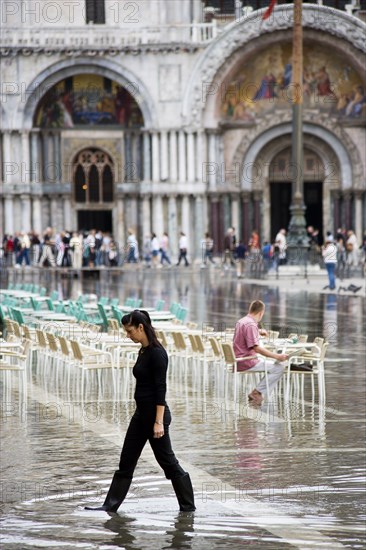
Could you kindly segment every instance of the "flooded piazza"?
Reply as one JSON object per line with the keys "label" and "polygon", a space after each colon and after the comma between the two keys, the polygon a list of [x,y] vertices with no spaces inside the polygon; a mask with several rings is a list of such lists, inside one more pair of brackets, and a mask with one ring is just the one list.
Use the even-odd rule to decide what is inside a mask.
{"label": "flooded piazza", "polygon": [[167,399],[173,418],[170,432],[174,450],[183,468],[190,473],[195,492],[196,513],[180,513],[172,486],[158,466],[148,444],[145,448],[136,469],[130,492],[117,514],[85,511],[84,506],[102,503],[118,462],[125,431],[134,409],[133,393],[134,381],[129,369],[119,369],[116,387],[106,375],[102,388],[94,382],[81,389],[73,380],[69,383],[57,363],[39,365],[35,357],[25,391],[20,391],[15,379],[10,388],[1,377],[2,405],[2,490],[1,519],[2,549],[60,548],[65,549],[235,549],[246,546],[254,549],[317,548],[366,548],[365,525],[365,295],[344,295],[318,292],[310,282],[307,288],[284,281],[279,284],[261,280],[257,284],[235,279],[232,271],[175,269],[126,271],[119,274],[105,270],[98,279],[57,278],[45,269],[41,274],[27,273],[23,280],[45,285],[48,293],[57,290],[63,299],[76,298],[82,292],[119,299],[120,305],[129,297],[141,298],[143,307],[154,307],[158,300],[164,300],[166,310],[174,300],[188,309],[187,321],[196,322],[204,338],[209,325],[222,334],[246,313],[250,302],[257,298],[267,304],[263,325],[286,335],[292,332],[309,335],[309,341],[322,335],[329,343],[325,366],[326,401],[318,400],[317,382],[313,398],[308,376],[303,393],[292,394],[289,400],[284,399],[283,387],[261,408],[250,407],[239,375],[237,401],[233,397],[233,375],[213,364],[203,362],[169,365]]}

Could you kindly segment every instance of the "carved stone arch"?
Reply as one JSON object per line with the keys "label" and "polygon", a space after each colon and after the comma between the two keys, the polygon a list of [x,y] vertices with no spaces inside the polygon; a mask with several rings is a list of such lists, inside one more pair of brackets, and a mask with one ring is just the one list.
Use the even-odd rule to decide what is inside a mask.
{"label": "carved stone arch", "polygon": [[88,57],[79,57],[74,60],[73,64],[67,59],[58,62],[51,65],[36,76],[26,89],[27,99],[25,103],[21,102],[17,114],[17,118],[21,127],[25,129],[31,129],[33,125],[33,119],[35,111],[39,102],[45,93],[54,85],[58,82],[66,78],[80,74],[87,74],[91,73],[108,78],[116,82],[129,91],[136,101],[140,108],[144,119],[144,128],[156,127],[157,119],[156,108],[148,90],[139,78],[133,73],[115,61],[108,59],[92,59]]}
{"label": "carved stone arch", "polygon": [[[313,117],[304,115],[304,134],[316,136],[330,147],[336,157],[340,170],[340,185],[343,190],[352,189],[363,189],[364,184],[362,159],[356,146],[348,135],[331,117],[318,115]],[[245,172],[241,182],[242,191],[249,191],[252,187],[251,182],[255,179],[252,174],[255,160],[259,153],[268,142],[285,134],[291,134],[291,111],[281,114],[281,118],[276,119],[276,115],[267,116],[263,117],[256,126],[249,129],[236,150],[233,159],[233,166],[244,164]],[[314,123],[310,122],[314,117]]]}
{"label": "carved stone arch", "polygon": [[[324,141],[316,136],[309,134],[304,134],[304,149],[311,151],[316,154],[322,163],[323,167],[322,173],[322,177],[324,184],[327,189],[337,190],[341,188],[340,168],[338,159],[332,148]],[[262,182],[267,180],[270,176],[269,170],[272,160],[285,149],[291,147],[292,138],[290,134],[285,134],[280,137],[268,142],[260,151],[255,161],[257,165],[261,167],[261,174],[262,178],[253,182],[253,191],[257,190],[261,190]]]}
{"label": "carved stone arch", "polygon": [[[207,99],[220,93],[220,86],[225,76],[242,58],[243,47],[248,46],[248,51],[253,52],[258,45],[258,39],[272,41],[276,40],[276,31],[281,31],[281,38],[286,32],[291,33],[293,25],[293,6],[279,6],[274,12],[273,18],[263,22],[262,17],[262,12],[255,11],[250,15],[228,26],[206,50],[202,53],[193,69],[184,94],[182,112],[184,123],[195,127],[202,126],[202,116],[207,104]],[[366,46],[364,38],[366,26],[362,21],[339,10],[327,7],[304,4],[303,9],[303,25],[306,32],[313,31],[318,40],[328,40],[331,44],[342,43],[342,51],[345,47],[350,55],[353,51],[352,60],[362,75],[364,70],[362,56],[357,59],[356,52],[366,52]]]}

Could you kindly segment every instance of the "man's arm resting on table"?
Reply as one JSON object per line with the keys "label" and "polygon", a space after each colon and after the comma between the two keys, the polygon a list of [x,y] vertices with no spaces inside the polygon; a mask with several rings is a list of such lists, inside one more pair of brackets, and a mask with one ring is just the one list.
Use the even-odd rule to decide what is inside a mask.
{"label": "man's arm resting on table", "polygon": [[254,352],[263,356],[266,357],[274,359],[280,362],[284,361],[289,357],[285,354],[280,354],[274,353],[258,345],[257,345],[253,347]]}

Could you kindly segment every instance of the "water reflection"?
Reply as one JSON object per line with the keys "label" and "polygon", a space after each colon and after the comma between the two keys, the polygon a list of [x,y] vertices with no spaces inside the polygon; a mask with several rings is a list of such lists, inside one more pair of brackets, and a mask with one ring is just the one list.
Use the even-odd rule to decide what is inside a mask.
{"label": "water reflection", "polygon": [[[91,384],[84,398],[79,395],[76,386],[65,387],[63,365],[53,362],[45,372],[35,367],[27,393],[19,394],[15,382],[6,395],[1,411],[3,446],[3,472],[7,484],[4,491],[3,548],[61,547],[154,549],[159,548],[233,548],[246,544],[259,550],[285,548],[285,540],[292,540],[293,546],[333,548],[334,540],[357,549],[363,545],[362,532],[364,489],[365,348],[366,340],[364,299],[360,297],[319,294],[293,289],[246,284],[213,269],[194,274],[171,269],[146,272],[103,273],[99,281],[88,279],[53,278],[46,269],[37,281],[32,274],[21,275],[42,283],[51,291],[57,289],[62,297],[76,299],[81,292],[119,298],[121,303],[129,296],[142,297],[144,306],[151,307],[162,298],[167,309],[174,300],[188,307],[188,320],[219,327],[232,326],[246,312],[251,299],[260,298],[266,303],[265,325],[286,335],[292,331],[308,334],[309,340],[320,335],[330,340],[329,361],[325,364],[327,403],[312,401],[309,379],[305,380],[305,400],[300,395],[286,403],[281,393],[258,411],[248,408],[242,387],[239,407],[224,392],[224,379],[231,381],[229,374],[209,365],[169,368],[169,401],[174,417],[172,433],[177,454],[188,471],[192,467],[197,498],[197,513],[193,516],[178,515],[169,484],[161,484],[161,478],[148,461],[141,460],[141,476],[157,476],[153,500],[149,492],[143,493],[137,505],[132,497],[119,515],[109,517],[77,515],[74,511],[92,497],[99,501],[104,494],[133,404],[132,400],[133,382],[124,372],[119,379],[119,397],[114,395],[111,381],[105,378],[103,387]],[[281,512],[281,518],[266,525],[263,504]],[[286,530],[296,527],[301,518],[307,521],[306,534],[300,531],[291,539]],[[42,498],[28,493],[32,485],[43,488]],[[281,528],[280,541],[270,530]],[[71,485],[74,489],[69,500],[65,497]],[[192,432],[187,440],[187,424]],[[79,420],[75,408],[81,411]]]}

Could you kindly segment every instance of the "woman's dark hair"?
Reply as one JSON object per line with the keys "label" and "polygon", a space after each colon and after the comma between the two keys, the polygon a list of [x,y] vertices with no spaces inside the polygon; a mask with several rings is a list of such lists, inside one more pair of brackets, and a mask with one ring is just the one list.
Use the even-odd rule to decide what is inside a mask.
{"label": "woman's dark hair", "polygon": [[141,323],[144,328],[146,334],[150,345],[154,347],[162,347],[156,335],[155,330],[152,325],[150,317],[147,311],[143,310],[133,310],[132,312],[123,316],[121,322],[123,326],[131,325],[137,328]]}

